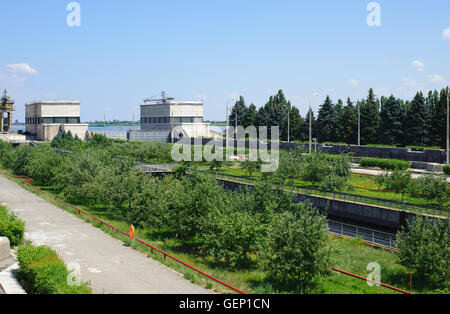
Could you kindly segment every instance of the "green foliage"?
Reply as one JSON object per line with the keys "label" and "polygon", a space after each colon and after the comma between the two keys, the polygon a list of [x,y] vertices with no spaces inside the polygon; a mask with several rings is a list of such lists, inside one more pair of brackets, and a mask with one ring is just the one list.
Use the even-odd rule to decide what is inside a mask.
{"label": "green foliage", "polygon": [[437,201],[441,205],[447,201],[450,195],[448,185],[446,178],[434,175],[435,174],[427,174],[421,176],[414,181],[415,185],[416,193],[420,193],[424,195],[427,199],[433,201]]}
{"label": "green foliage", "polygon": [[89,140],[87,143],[87,147],[94,148],[105,148],[110,147],[113,145],[114,141],[101,134],[94,134]]}
{"label": "green foliage", "polygon": [[55,148],[71,150],[79,150],[82,148],[84,144],[77,136],[73,137],[71,131],[67,132],[63,131],[60,130],[56,136],[54,138],[51,143],[51,147]]}
{"label": "green foliage", "polygon": [[0,205],[0,236],[8,238],[12,246],[17,246],[23,243],[25,228],[25,223],[14,215],[9,213],[5,207]]}
{"label": "green foliage", "polygon": [[443,170],[446,175],[450,175],[450,164],[447,164],[443,166]]}
{"label": "green foliage", "polygon": [[350,175],[350,157],[346,155],[333,156],[333,158],[327,158],[322,152],[319,152],[304,156],[301,165],[300,175],[303,181],[307,181],[312,183],[314,188],[317,183],[321,183],[321,187],[330,191],[339,190],[343,190]]}
{"label": "green foliage", "polygon": [[252,177],[254,173],[261,169],[261,162],[260,160],[256,161],[251,161],[247,159],[241,162],[240,161],[240,165],[241,169],[245,170],[250,177]]}
{"label": "green foliage", "polygon": [[207,254],[213,256],[216,261],[223,262],[230,267],[235,266],[244,269],[251,265],[251,259],[250,254],[256,252],[260,247],[260,245],[264,238],[264,227],[261,223],[258,217],[247,211],[234,210],[230,212],[226,211],[217,211],[210,215],[209,227],[201,234],[201,240],[202,246]]}
{"label": "green foliage", "polygon": [[34,247],[30,245],[19,247],[18,253],[19,269],[19,278],[26,291],[30,294],[91,294],[92,292],[87,283],[84,283],[79,286],[69,286],[67,280],[69,273],[65,264],[57,255],[55,251],[49,247],[45,246]]}
{"label": "green foliage", "polygon": [[300,288],[315,278],[327,272],[327,266],[330,260],[330,250],[328,246],[328,238],[326,216],[321,214],[308,203],[297,204],[297,211],[285,212],[277,214],[271,225],[266,249],[262,253],[264,263],[266,268],[273,277],[278,278],[286,282],[295,281]]}
{"label": "green foliage", "polygon": [[407,171],[395,170],[395,171],[385,177],[385,184],[387,189],[395,193],[398,193],[402,195],[402,200],[401,200],[403,203],[404,196],[409,190],[410,192],[412,182],[411,177],[411,173]]}
{"label": "green foliage", "polygon": [[389,159],[369,158],[362,158],[359,164],[363,167],[376,167],[380,168],[384,170],[406,170],[410,168],[410,162],[401,160],[393,159]]}
{"label": "green foliage", "polygon": [[439,221],[418,216],[413,222],[408,225],[409,231],[402,230],[397,236],[397,246],[400,251],[400,263],[416,272],[425,281],[430,283],[437,288],[448,288],[450,284],[450,238],[449,231],[450,225],[448,219]]}

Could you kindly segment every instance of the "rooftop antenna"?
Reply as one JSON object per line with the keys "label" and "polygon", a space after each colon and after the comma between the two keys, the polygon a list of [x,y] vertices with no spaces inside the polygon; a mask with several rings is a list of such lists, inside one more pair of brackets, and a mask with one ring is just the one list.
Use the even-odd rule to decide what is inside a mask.
{"label": "rooftop antenna", "polygon": [[[165,91],[162,91],[162,92],[150,98],[144,100],[144,103],[153,102],[160,102],[167,103],[167,101],[175,100],[175,98],[167,97]],[[161,95],[161,99],[155,99],[156,96],[160,95]]]}

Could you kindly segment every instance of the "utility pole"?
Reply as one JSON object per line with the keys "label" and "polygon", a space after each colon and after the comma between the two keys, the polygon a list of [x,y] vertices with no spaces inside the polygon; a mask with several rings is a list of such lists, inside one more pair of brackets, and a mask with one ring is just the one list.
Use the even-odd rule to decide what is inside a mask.
{"label": "utility pole", "polygon": [[449,87],[447,87],[447,130],[446,128],[447,132],[447,164],[450,164],[450,132],[450,125],[449,108]]}
{"label": "utility pole", "polygon": [[289,144],[290,140],[290,108],[288,105],[288,112],[287,117],[288,115],[287,124],[287,141]]}
{"label": "utility pole", "polygon": [[309,154],[313,153],[312,152],[312,108],[311,101],[310,101],[309,118]]}
{"label": "utility pole", "polygon": [[358,146],[361,146],[361,117],[360,108],[360,104],[357,104],[358,110]]}

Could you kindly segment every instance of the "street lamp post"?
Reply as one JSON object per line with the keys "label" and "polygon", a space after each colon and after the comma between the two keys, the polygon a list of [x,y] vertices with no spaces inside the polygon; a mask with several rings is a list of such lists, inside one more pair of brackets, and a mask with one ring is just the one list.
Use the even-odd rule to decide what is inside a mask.
{"label": "street lamp post", "polygon": [[[312,98],[310,98],[310,102],[309,119],[309,154],[313,153],[312,152],[312,118]],[[317,97],[318,95],[319,94],[315,93],[314,96]]]}
{"label": "street lamp post", "polygon": [[358,112],[358,146],[361,146],[361,119],[360,104],[357,104]]}
{"label": "street lamp post", "polygon": [[290,108],[291,110],[290,106],[288,106],[287,121],[287,141],[289,144],[290,140]]}
{"label": "street lamp post", "polygon": [[449,108],[449,87],[447,87],[447,130],[446,128],[447,136],[447,164],[450,164],[450,132],[450,125]]}

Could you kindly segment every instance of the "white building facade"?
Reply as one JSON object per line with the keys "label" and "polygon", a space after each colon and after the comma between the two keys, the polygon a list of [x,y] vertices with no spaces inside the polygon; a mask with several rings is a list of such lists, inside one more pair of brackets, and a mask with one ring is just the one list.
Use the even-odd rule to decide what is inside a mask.
{"label": "white building facade", "polygon": [[203,109],[204,103],[192,101],[179,101],[165,99],[154,102],[141,104],[141,132],[153,132],[161,134],[167,134],[168,138],[178,139],[183,138],[187,138],[210,137],[210,123],[203,123]]}
{"label": "white building facade", "polygon": [[77,136],[82,140],[86,139],[88,135],[88,124],[82,124],[80,116],[80,101],[66,101],[43,101],[31,103],[27,103],[25,106],[26,116],[26,131],[30,134],[34,135],[38,139],[44,141],[52,141],[59,131],[71,132],[74,137]]}

